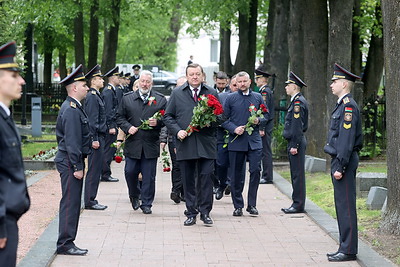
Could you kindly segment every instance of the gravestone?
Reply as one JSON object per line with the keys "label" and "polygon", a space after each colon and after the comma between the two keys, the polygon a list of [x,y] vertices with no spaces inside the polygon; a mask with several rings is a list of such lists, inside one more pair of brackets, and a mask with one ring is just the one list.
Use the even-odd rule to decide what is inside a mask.
{"label": "gravestone", "polygon": [[387,175],[384,173],[362,172],[361,172],[356,175],[356,191],[357,197],[367,197],[369,191],[372,186],[378,186],[386,188],[387,186]]}
{"label": "gravestone", "polygon": [[383,206],[387,196],[387,189],[382,187],[376,186],[374,186],[370,189],[366,203],[367,207],[372,210],[377,210],[382,209]]}
{"label": "gravestone", "polygon": [[325,172],[326,170],[326,159],[319,158],[307,155],[305,157],[305,171],[313,173],[314,172]]}

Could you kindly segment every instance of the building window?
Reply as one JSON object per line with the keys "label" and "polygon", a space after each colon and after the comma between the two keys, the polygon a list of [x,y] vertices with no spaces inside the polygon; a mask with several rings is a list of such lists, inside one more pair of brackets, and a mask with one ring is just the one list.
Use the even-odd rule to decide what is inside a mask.
{"label": "building window", "polygon": [[211,48],[210,46],[210,61],[213,62],[218,62],[218,40],[214,40],[212,39],[210,44]]}

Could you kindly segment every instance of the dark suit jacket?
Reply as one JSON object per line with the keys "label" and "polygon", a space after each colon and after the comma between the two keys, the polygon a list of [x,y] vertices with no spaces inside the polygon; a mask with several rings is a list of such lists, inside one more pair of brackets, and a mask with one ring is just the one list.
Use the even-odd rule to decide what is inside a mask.
{"label": "dark suit jacket", "polygon": [[[129,130],[132,126],[139,127],[142,123],[142,121],[146,120],[153,116],[158,111],[166,108],[166,98],[161,93],[151,90],[148,98],[155,96],[156,104],[148,102],[144,103],[138,91],[126,93],[123,97],[117,113],[117,124],[127,135]],[[141,159],[143,149],[145,158],[156,158],[160,155],[159,137],[160,131],[163,125],[162,120],[159,120],[156,127],[150,130],[145,130],[139,129],[139,131],[133,135],[130,136],[126,141],[124,151],[124,155],[130,158]]]}
{"label": "dark suit jacket", "polygon": [[19,134],[13,122],[6,113],[2,107],[0,107],[0,187],[0,238],[4,238],[7,237],[6,226],[6,215],[15,217],[17,219],[29,209],[30,201],[25,180],[24,169],[21,151],[21,142]]}
{"label": "dark suit jacket", "polygon": [[117,128],[115,120],[116,120],[116,114],[118,107],[118,100],[116,90],[111,84],[108,84],[107,86],[103,88],[103,90],[101,94],[104,101],[106,114],[106,120],[108,129]]}
{"label": "dark suit jacket", "polygon": [[[221,121],[223,116],[219,115],[219,123],[214,123],[209,127],[199,129],[199,132],[194,132],[182,141],[177,140],[176,145],[177,151],[176,155],[178,160],[186,160],[203,158],[212,159],[216,159],[217,155],[216,142],[216,128]],[[180,87],[173,90],[167,106],[166,113],[164,117],[164,122],[171,134],[176,137],[178,132],[187,128],[191,121],[194,107],[198,104],[194,100],[188,83],[187,82]],[[211,94],[218,98],[216,90],[202,83],[199,95],[206,95]]]}

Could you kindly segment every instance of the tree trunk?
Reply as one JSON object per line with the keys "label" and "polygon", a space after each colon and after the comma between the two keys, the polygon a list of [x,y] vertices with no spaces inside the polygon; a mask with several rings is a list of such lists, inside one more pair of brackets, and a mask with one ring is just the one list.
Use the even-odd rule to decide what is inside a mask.
{"label": "tree trunk", "polygon": [[103,48],[102,67],[103,72],[107,71],[116,66],[116,53],[118,46],[118,36],[120,20],[120,6],[121,0],[113,0],[110,9],[112,12],[112,23],[108,24],[107,21],[104,28],[104,44]]}
{"label": "tree trunk", "polygon": [[[361,74],[362,72],[362,55],[360,47],[361,47],[363,42],[361,41],[360,36],[360,32],[359,23],[357,22],[353,19],[352,34],[352,55],[351,68],[351,72],[355,73],[356,74]],[[360,0],[354,0],[354,2],[353,17],[362,15],[361,14],[361,5]]]}
{"label": "tree trunk", "polygon": [[231,35],[230,22],[228,28],[224,28],[220,25],[220,58],[219,69],[229,74],[233,74],[233,67],[230,54],[231,52],[230,48],[231,42]]}
{"label": "tree trunk", "polygon": [[98,13],[99,5],[99,0],[93,0],[90,12],[90,22],[89,41],[88,62],[88,70],[92,69],[97,63],[98,57],[99,26],[99,21],[97,11]]}
{"label": "tree trunk", "polygon": [[[274,92],[275,103],[278,103],[281,98],[286,98],[286,93],[284,88],[284,84],[287,79],[289,59],[288,38],[289,14],[290,0],[283,0],[281,1],[275,1],[274,6],[273,24],[272,33],[270,29],[268,29],[266,44],[264,51],[265,54],[269,55],[269,58],[264,56],[264,62],[269,62],[269,68],[266,68],[266,71],[275,74],[276,76],[274,83],[270,85]],[[272,82],[271,78],[270,84]]]}
{"label": "tree trunk", "polygon": [[[379,88],[383,73],[384,58],[383,47],[383,37],[376,34],[374,30],[372,33],[366,66],[362,80],[364,83],[364,100],[366,101],[375,100]],[[374,25],[374,27],[379,27],[381,21],[381,8],[379,4],[378,4],[375,11],[376,21],[379,25]]]}
{"label": "tree trunk", "polygon": [[251,76],[252,80],[254,76],[254,71],[256,52],[256,42],[257,22],[258,4],[258,0],[250,0],[249,7],[249,11],[245,12],[239,11],[239,16],[238,20],[239,28],[239,45],[237,53],[236,60],[234,67],[234,72],[236,73],[243,70],[247,72]]}
{"label": "tree trunk", "polygon": [[290,69],[300,77],[304,79],[304,40],[304,29],[303,20],[305,0],[290,0],[290,8],[288,34],[288,46],[290,61]]}
{"label": "tree trunk", "polygon": [[307,145],[307,154],[319,157],[326,157],[323,151],[323,147],[326,142],[327,125],[326,86],[325,80],[327,76],[328,38],[328,19],[327,4],[326,0],[307,0],[304,5],[307,15],[303,17],[304,21],[304,80],[308,86],[304,90],[305,95],[309,104],[310,115],[309,122],[309,127],[307,133],[308,144]]}
{"label": "tree trunk", "polygon": [[381,230],[391,234],[400,235],[400,164],[397,163],[400,156],[399,152],[400,142],[400,93],[399,89],[400,79],[400,23],[400,0],[382,0],[383,33],[384,39],[385,69],[385,76],[387,107],[387,167],[388,171],[387,184],[388,191],[387,198],[387,206],[381,224]]}
{"label": "tree trunk", "polygon": [[275,8],[276,10],[276,0],[270,0],[269,4],[268,13],[268,19],[267,30],[265,38],[264,51],[263,65],[265,70],[270,72],[271,66],[271,62],[272,46],[274,30],[275,19],[276,13]]}
{"label": "tree trunk", "polygon": [[43,82],[49,87],[52,81],[52,60],[53,46],[53,42],[52,29],[45,29],[44,32],[44,40],[46,40],[44,43],[44,57],[43,78]]}
{"label": "tree trunk", "polygon": [[59,53],[59,62],[60,78],[62,79],[67,76],[67,59],[66,61],[67,55],[67,51],[65,50],[60,50]]}
{"label": "tree trunk", "polygon": [[74,37],[75,59],[75,65],[77,66],[80,64],[84,65],[83,66],[84,71],[86,71],[85,67],[85,63],[84,42],[84,30],[83,19],[82,6],[80,1],[75,1],[77,5],[78,11],[78,12],[74,20]]}

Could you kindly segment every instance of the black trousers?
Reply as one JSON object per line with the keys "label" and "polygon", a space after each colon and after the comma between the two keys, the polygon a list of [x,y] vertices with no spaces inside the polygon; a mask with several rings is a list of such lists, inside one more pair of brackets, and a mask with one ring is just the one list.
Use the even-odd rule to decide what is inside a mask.
{"label": "black trousers", "polygon": [[220,190],[224,190],[229,183],[228,175],[229,163],[229,152],[227,147],[223,148],[224,144],[222,143],[218,143],[217,146],[217,152],[216,169],[217,177],[219,181],[219,188]]}
{"label": "black trousers", "polygon": [[232,167],[231,188],[231,193],[233,204],[235,209],[244,207],[244,202],[242,194],[244,188],[245,180],[246,162],[246,158],[248,159],[249,165],[250,178],[248,190],[248,197],[247,206],[256,206],[257,198],[257,194],[259,185],[261,168],[260,170],[260,163],[262,155],[262,149],[257,150],[241,151],[229,151],[229,157],[230,163]]}
{"label": "black trousers", "polygon": [[171,142],[169,143],[168,144],[168,148],[172,165],[171,176],[172,187],[172,191],[177,193],[181,195],[182,197],[184,194],[183,186],[180,168],[178,163],[176,159],[175,147]]}
{"label": "black trousers", "polygon": [[92,153],[88,157],[88,169],[85,180],[85,185],[84,196],[85,206],[92,206],[98,203],[96,199],[97,194],[101,176],[102,172],[102,168],[104,157],[104,146],[105,144],[103,136],[98,136],[100,147],[97,149],[92,149]]}
{"label": "black trousers", "polygon": [[113,135],[107,133],[105,137],[104,146],[104,154],[102,170],[102,178],[107,178],[111,176],[111,168],[110,166],[116,151],[116,147],[111,147],[111,143],[112,145],[117,139],[117,134]]}
{"label": "black trousers", "polygon": [[293,191],[292,194],[292,200],[293,202],[291,206],[299,210],[304,210],[305,204],[306,195],[305,176],[305,156],[306,146],[307,142],[304,136],[300,143],[298,148],[298,152],[295,156],[290,153],[290,148],[288,145],[288,154],[290,166],[291,179]]}
{"label": "black trousers", "polygon": [[[201,159],[185,160],[178,161],[181,170],[183,181],[183,186],[184,188],[187,212],[187,217],[196,217],[199,212],[202,214],[208,214],[211,212],[213,203],[213,186],[212,177],[214,170],[214,159],[199,158]],[[196,187],[196,168],[197,170],[197,176],[198,182]]]}
{"label": "black trousers", "polygon": [[7,235],[7,239],[5,248],[1,249],[0,250],[0,265],[3,267],[14,267],[16,266],[17,254],[18,240],[19,242],[18,231],[18,227],[16,218],[12,217],[13,216],[6,215],[5,220]]}
{"label": "black trousers", "polygon": [[57,155],[56,160],[56,165],[57,169],[60,174],[61,180],[62,197],[60,202],[59,217],[59,234],[57,244],[57,252],[63,252],[74,246],[74,241],[76,237],[78,228],[79,219],[81,208],[81,199],[83,183],[83,179],[78,179],[74,177],[73,167],[68,158],[67,153],[58,151],[58,153],[66,155]]}
{"label": "black trousers", "polygon": [[[331,173],[334,190],[334,196],[336,212],[339,230],[339,239],[340,245],[338,251],[347,254],[358,254],[358,231],[357,224],[356,201],[356,172],[358,167],[359,159],[358,153],[354,151],[349,159],[349,163],[341,180],[336,180]],[[336,158],[331,161],[331,170],[336,170],[335,165],[337,162]]]}
{"label": "black trousers", "polygon": [[[129,196],[135,198],[139,198],[139,195],[141,195],[142,206],[152,207],[153,202],[155,197],[155,186],[156,174],[157,158],[145,159],[143,151],[141,159],[135,159],[127,157],[125,159],[125,178],[127,183]],[[138,175],[140,172],[142,175],[142,182],[141,189],[139,189],[138,184]]]}
{"label": "black trousers", "polygon": [[262,152],[262,173],[261,178],[265,179],[267,181],[273,181],[273,166],[272,151],[271,146],[272,134],[272,130],[267,130],[266,129],[265,134],[262,138],[263,147]]}

